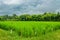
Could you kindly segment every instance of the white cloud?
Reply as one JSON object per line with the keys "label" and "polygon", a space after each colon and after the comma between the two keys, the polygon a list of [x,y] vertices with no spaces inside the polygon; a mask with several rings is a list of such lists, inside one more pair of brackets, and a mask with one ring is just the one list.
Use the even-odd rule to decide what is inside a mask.
{"label": "white cloud", "polygon": [[3,0],[3,3],[6,4],[10,5],[15,4],[21,4],[25,1],[21,0]]}

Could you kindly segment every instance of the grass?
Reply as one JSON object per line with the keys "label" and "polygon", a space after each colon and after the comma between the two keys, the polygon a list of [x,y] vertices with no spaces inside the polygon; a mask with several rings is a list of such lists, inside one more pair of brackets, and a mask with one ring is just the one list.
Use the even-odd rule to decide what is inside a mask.
{"label": "grass", "polygon": [[[38,20],[36,23],[35,21],[0,21],[0,28],[1,28],[0,32],[2,33],[0,35],[2,36],[2,39],[5,34],[5,38],[9,39],[9,40],[57,40],[58,39],[59,40],[60,39],[60,34],[59,33],[60,33],[60,30],[59,30],[60,29],[60,22],[39,22]],[[1,36],[0,39],[1,39]],[[6,33],[7,33],[7,34]],[[3,39],[2,40],[3,40]]]}
{"label": "grass", "polygon": [[60,30],[58,30],[53,32],[43,35],[42,35],[38,37],[26,38],[22,38],[22,40],[60,40]]}
{"label": "grass", "polygon": [[20,40],[18,35],[14,32],[11,34],[10,31],[5,31],[7,30],[0,29],[0,40]]}

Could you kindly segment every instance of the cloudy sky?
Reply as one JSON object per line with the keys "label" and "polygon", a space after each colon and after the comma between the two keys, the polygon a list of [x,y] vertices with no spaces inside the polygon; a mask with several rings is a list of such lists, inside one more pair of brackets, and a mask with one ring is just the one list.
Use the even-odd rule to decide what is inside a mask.
{"label": "cloudy sky", "polygon": [[18,14],[22,14],[26,13],[31,14],[36,14],[46,12],[56,12],[60,11],[60,0],[0,0],[0,15],[9,14],[10,15],[15,13]]}

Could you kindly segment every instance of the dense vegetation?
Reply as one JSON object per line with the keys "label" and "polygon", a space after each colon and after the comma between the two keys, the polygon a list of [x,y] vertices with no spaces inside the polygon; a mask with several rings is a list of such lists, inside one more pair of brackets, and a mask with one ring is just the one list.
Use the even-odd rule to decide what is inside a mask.
{"label": "dense vegetation", "polygon": [[8,15],[0,16],[0,20],[2,21],[6,20],[4,21],[8,21],[9,19],[9,21],[13,20],[18,21],[60,21],[60,13],[58,12],[59,13],[55,13],[45,12],[44,14],[40,14],[36,15],[37,14],[33,15],[26,14],[22,15],[18,16],[19,15],[14,14],[10,16]]}
{"label": "dense vegetation", "polygon": [[45,12],[47,13],[41,14],[35,15],[37,14],[33,15],[27,14],[22,15],[18,15],[14,14],[9,16],[9,15],[0,16],[0,40],[60,40],[60,22],[57,21],[60,21],[60,15],[59,11],[56,15],[56,13],[49,13]]}
{"label": "dense vegetation", "polygon": [[30,37],[39,36],[43,34],[44,35],[47,33],[55,31],[59,29],[60,29],[60,23],[59,25],[60,22],[32,22],[34,21],[29,22],[25,22],[21,21],[23,22],[19,21],[2,21],[4,22],[0,22],[0,27],[1,29],[14,31],[20,36],[25,37]]}
{"label": "dense vegetation", "polygon": [[46,21],[48,22],[36,21],[0,21],[0,40],[60,40],[60,22],[52,22],[50,21],[51,22]]}
{"label": "dense vegetation", "polygon": [[0,29],[0,40],[60,40],[60,30],[55,31],[48,33],[44,35],[40,35],[39,37],[31,37],[25,38],[27,37],[21,37],[16,34],[16,32],[10,33],[10,31],[5,31],[7,30]]}

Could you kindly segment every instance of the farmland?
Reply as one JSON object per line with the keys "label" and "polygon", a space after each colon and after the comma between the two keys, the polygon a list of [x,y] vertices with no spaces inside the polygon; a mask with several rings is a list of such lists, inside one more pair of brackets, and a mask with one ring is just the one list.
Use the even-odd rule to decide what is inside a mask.
{"label": "farmland", "polygon": [[[53,40],[57,40],[58,39],[59,40],[60,37],[60,34],[59,34],[60,33],[60,22],[49,22],[47,21],[47,22],[44,21],[43,23],[42,21],[0,21],[0,35],[1,35],[1,37],[0,38],[1,40],[4,40],[4,39],[1,38],[1,37],[5,37],[6,36],[6,39],[5,40],[51,40],[52,38]],[[4,35],[6,35],[4,36]],[[2,35],[3,35],[3,36]],[[59,35],[59,36],[58,35]],[[56,37],[55,37],[56,36]],[[57,37],[58,36],[58,37]]]}

